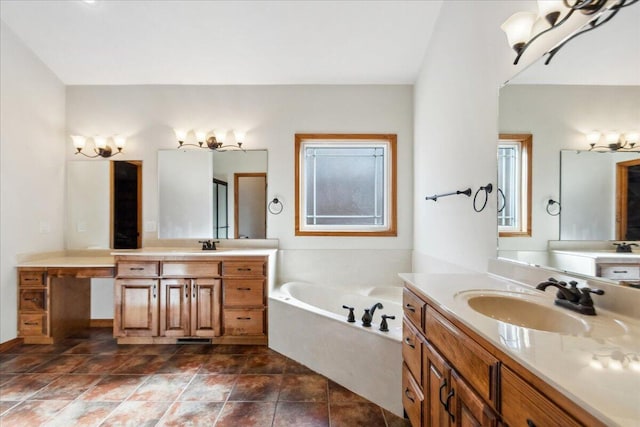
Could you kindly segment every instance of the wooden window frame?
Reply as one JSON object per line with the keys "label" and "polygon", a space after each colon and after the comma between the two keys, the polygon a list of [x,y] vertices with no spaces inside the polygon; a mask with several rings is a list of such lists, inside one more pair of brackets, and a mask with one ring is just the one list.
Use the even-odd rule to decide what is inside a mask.
{"label": "wooden window frame", "polygon": [[[532,160],[533,154],[532,149],[532,134],[500,134],[499,136],[499,145],[502,140],[509,141],[516,141],[520,144],[521,150],[521,187],[522,195],[520,199],[520,213],[521,217],[519,231],[499,231],[499,237],[532,237]],[[525,167],[526,171],[522,172]]]}
{"label": "wooden window frame", "polygon": [[[390,237],[397,236],[397,135],[393,134],[295,134],[295,236],[339,236],[362,237]],[[304,199],[302,193],[303,189],[301,183],[302,163],[301,154],[303,143],[310,140],[317,144],[325,141],[334,143],[338,141],[383,141],[389,145],[388,153],[389,157],[388,162],[389,168],[386,198],[389,200],[386,215],[388,215],[387,228],[379,231],[333,230],[314,230],[302,229],[302,217],[305,209],[300,205]]]}

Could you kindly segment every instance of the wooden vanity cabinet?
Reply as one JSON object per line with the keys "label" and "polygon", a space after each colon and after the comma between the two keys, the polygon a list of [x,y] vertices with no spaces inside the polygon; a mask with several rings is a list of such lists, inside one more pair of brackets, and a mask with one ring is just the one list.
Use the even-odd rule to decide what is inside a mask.
{"label": "wooden vanity cabinet", "polygon": [[[403,299],[403,403],[406,415],[413,427],[484,426],[488,427],[503,426],[602,426],[600,422],[585,411],[562,397],[559,393],[544,383],[499,350],[457,322],[454,317],[438,310],[436,306],[405,287]],[[420,356],[410,345],[417,341],[422,347]],[[419,356],[421,360],[419,370],[415,362]],[[421,397],[419,406],[415,396]]]}
{"label": "wooden vanity cabinet", "polygon": [[242,257],[205,259],[201,257],[164,257],[148,258],[137,256],[117,256],[116,260],[118,276],[116,280],[114,335],[120,343],[170,343],[179,338],[209,338],[216,343],[234,343],[261,344],[266,343],[266,257]]}

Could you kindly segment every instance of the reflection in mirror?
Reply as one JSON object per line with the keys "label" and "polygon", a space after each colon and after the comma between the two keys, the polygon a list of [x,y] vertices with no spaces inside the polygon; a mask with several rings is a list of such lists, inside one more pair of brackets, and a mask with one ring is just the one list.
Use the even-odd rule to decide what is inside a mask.
{"label": "reflection in mirror", "polygon": [[93,161],[71,161],[67,162],[66,201],[66,229],[65,236],[67,249],[128,249],[141,247],[141,214],[142,186],[141,161],[119,161],[95,160]]}
{"label": "reflection in mirror", "polygon": [[[639,186],[640,153],[624,152],[614,152],[602,153],[585,151],[563,150],[561,154],[561,189],[560,240],[639,240],[640,190]],[[625,166],[626,162],[635,160],[636,166],[631,165],[631,169]],[[626,171],[624,176],[616,172],[623,167]],[[618,175],[627,179],[619,179]],[[628,178],[631,171],[631,181]]]}
{"label": "reflection in mirror", "polygon": [[[239,220],[236,211],[243,214],[242,207],[238,208],[236,200],[245,196],[242,184],[236,189],[235,176],[243,174],[260,174],[265,177],[262,192],[266,194],[267,150],[230,151],[218,152],[217,151],[181,149],[182,150],[159,150],[158,155],[159,204],[159,224],[158,235],[160,239],[188,239],[248,237],[246,238],[266,238],[266,225],[261,233],[246,233],[237,229]],[[260,209],[247,209],[246,214],[251,220],[265,225],[266,221],[264,194],[260,203]],[[255,196],[248,196],[251,201],[255,202]]]}

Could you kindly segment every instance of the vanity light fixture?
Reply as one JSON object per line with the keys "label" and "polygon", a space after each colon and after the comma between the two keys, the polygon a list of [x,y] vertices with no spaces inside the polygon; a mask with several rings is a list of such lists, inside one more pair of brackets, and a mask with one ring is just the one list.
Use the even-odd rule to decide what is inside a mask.
{"label": "vanity light fixture", "polygon": [[640,152],[640,145],[638,145],[640,138],[640,134],[637,132],[626,132],[624,135],[614,131],[606,133],[604,136],[605,145],[598,145],[603,136],[599,131],[593,131],[586,134],[585,136],[590,147],[589,151],[609,152],[620,151],[625,151]]}
{"label": "vanity light fixture", "polygon": [[104,158],[109,158],[121,153],[126,144],[126,138],[117,135],[112,137],[113,142],[117,151],[114,153],[111,147],[107,143],[107,138],[103,136],[96,136],[92,138],[95,146],[94,149],[95,155],[89,155],[82,151],[84,150],[86,144],[87,138],[81,135],[71,135],[74,146],[76,150],[75,154],[81,154],[86,157],[93,158],[101,157]]}
{"label": "vanity light fixture", "polygon": [[594,15],[592,19],[580,29],[547,52],[548,56],[545,62],[546,66],[558,51],[567,43],[574,38],[598,27],[612,19],[621,9],[637,2],[639,0],[537,0],[538,12],[518,12],[513,15],[502,24],[501,29],[506,33],[509,45],[516,51],[516,57],[514,61],[514,65],[518,63],[524,52],[541,36],[564,24],[576,11],[586,15]]}
{"label": "vanity light fixture", "polygon": [[245,133],[237,131],[232,131],[236,142],[235,144],[223,144],[228,132],[225,130],[215,130],[212,135],[208,136],[208,133],[203,131],[193,131],[197,143],[185,143],[189,132],[179,129],[174,130],[178,143],[178,148],[190,146],[217,151],[237,150],[246,151],[242,146],[244,141]]}

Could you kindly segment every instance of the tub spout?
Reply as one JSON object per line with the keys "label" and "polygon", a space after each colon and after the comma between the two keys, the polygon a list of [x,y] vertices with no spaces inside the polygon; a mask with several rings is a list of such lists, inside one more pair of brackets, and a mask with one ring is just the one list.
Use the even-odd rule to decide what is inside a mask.
{"label": "tub spout", "polygon": [[375,304],[374,304],[369,311],[370,311],[371,316],[373,317],[374,313],[376,309],[383,309],[383,305],[379,302]]}

